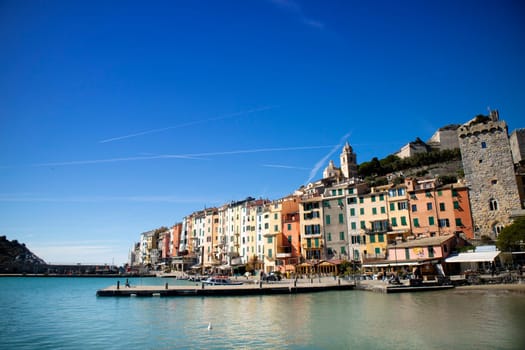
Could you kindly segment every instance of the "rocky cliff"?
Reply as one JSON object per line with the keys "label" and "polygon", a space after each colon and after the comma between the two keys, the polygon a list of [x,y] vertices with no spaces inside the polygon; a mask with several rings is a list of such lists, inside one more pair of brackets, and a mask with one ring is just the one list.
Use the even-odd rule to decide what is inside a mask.
{"label": "rocky cliff", "polygon": [[38,273],[45,269],[47,265],[45,261],[37,256],[28,249],[25,245],[20,243],[16,240],[10,241],[4,236],[0,236],[0,274],[17,273]]}

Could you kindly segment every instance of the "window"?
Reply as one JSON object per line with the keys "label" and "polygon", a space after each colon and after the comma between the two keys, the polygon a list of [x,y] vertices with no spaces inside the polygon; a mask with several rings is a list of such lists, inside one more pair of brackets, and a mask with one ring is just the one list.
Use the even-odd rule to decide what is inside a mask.
{"label": "window", "polygon": [[278,213],[274,213],[274,219],[277,220],[278,218]]}
{"label": "window", "polygon": [[457,197],[458,195],[458,194],[457,190],[453,189],[452,191],[452,195],[453,197]]}
{"label": "window", "polygon": [[454,201],[453,204],[454,209],[460,209],[459,203],[458,201]]}
{"label": "window", "polygon": [[289,232],[292,228],[291,229],[291,224],[287,224],[287,229]]}
{"label": "window", "polygon": [[428,211],[432,210],[432,202],[427,202],[427,210],[430,210]]}
{"label": "window", "polygon": [[352,230],[356,230],[356,222],[351,222],[351,228]]}
{"label": "window", "polygon": [[338,201],[338,206],[342,208],[342,207],[344,204],[343,205],[343,200],[344,199],[340,198],[336,201]]}
{"label": "window", "polygon": [[316,249],[317,248],[319,248],[319,238],[315,238],[314,241]]}
{"label": "window", "polygon": [[360,221],[360,228],[362,229],[366,229],[366,226],[365,221]]}
{"label": "window", "polygon": [[449,220],[450,219],[439,219],[438,223],[439,227],[450,227]]}
{"label": "window", "polygon": [[376,242],[375,235],[376,234],[373,234],[369,236],[370,243],[374,243]]}
{"label": "window", "polygon": [[375,202],[376,201],[376,197],[377,196],[373,195],[371,197],[371,202]]}
{"label": "window", "polygon": [[395,209],[395,203],[390,203],[389,208],[390,206],[390,211],[394,211]]}
{"label": "window", "polygon": [[278,225],[274,225],[274,232],[278,232],[279,230],[279,229]]}
{"label": "window", "polygon": [[344,246],[341,246],[340,251],[342,252],[340,253],[346,255],[346,251]]}
{"label": "window", "polygon": [[497,181],[498,180],[495,179],[491,180],[491,184],[494,185],[498,184],[497,183]]}
{"label": "window", "polygon": [[332,239],[331,238],[331,234],[329,231],[327,234],[327,241],[331,241]]}
{"label": "window", "polygon": [[350,208],[350,216],[355,216],[355,208]]}
{"label": "window", "polygon": [[309,237],[307,240],[307,248],[311,248],[312,247],[311,243],[311,239]]}
{"label": "window", "polygon": [[384,194],[380,194],[379,196],[379,200],[382,201],[384,201]]}
{"label": "window", "polygon": [[418,227],[420,226],[419,224],[419,220],[418,218],[414,218],[413,220],[414,224],[414,227]]}
{"label": "window", "polygon": [[443,195],[442,190],[438,190],[438,196],[442,196]]}
{"label": "window", "polygon": [[372,214],[375,215],[377,214],[377,208],[373,207],[375,208],[372,208]]}
{"label": "window", "polygon": [[354,188],[350,188],[349,190],[348,188],[348,194],[354,194]]}
{"label": "window", "polygon": [[487,147],[486,142],[482,141],[484,142],[481,142],[481,148],[484,149]]}
{"label": "window", "polygon": [[433,246],[429,246],[427,247],[428,251],[428,255],[430,258],[434,257],[434,250]]}
{"label": "window", "polygon": [[462,227],[463,225],[461,218],[456,218],[455,221],[456,226],[458,227]]}
{"label": "window", "polygon": [[330,208],[331,206],[330,207],[330,202],[328,200],[324,200],[326,201],[323,201],[323,207]]}
{"label": "window", "polygon": [[393,217],[392,219],[391,217],[391,224],[393,227],[397,226],[397,218]]}
{"label": "window", "polygon": [[271,258],[272,258],[272,249],[268,249],[268,257]]}
{"label": "window", "polygon": [[439,203],[440,211],[445,211],[445,203]]}
{"label": "window", "polygon": [[360,215],[364,215],[364,208],[360,208]]}
{"label": "window", "polygon": [[325,221],[328,226],[331,222],[330,215],[326,215],[325,220]]}
{"label": "window", "polygon": [[435,224],[434,218],[433,216],[429,216],[428,220],[429,222],[429,224],[430,226]]}
{"label": "window", "polygon": [[380,249],[381,248],[377,247],[376,246],[375,251],[376,256],[380,255]]}
{"label": "window", "polygon": [[398,196],[402,196],[405,195],[405,190],[404,188],[400,188],[396,191],[398,191]]}
{"label": "window", "polygon": [[384,206],[380,207],[380,212],[383,214],[387,213],[386,212],[386,208],[387,207]]}
{"label": "window", "polygon": [[394,189],[390,189],[388,192],[390,197],[396,197],[397,195],[396,190]]}
{"label": "window", "polygon": [[398,210],[404,210],[408,209],[408,203],[405,201],[403,201],[398,203]]}
{"label": "window", "polygon": [[356,204],[357,202],[357,198],[355,197],[350,197],[348,198],[347,199],[347,204]]}
{"label": "window", "polygon": [[271,235],[269,238],[268,236],[268,241],[266,242],[270,243],[268,244],[273,243],[273,238]]}
{"label": "window", "polygon": [[491,199],[489,203],[489,207],[490,211],[494,211],[498,210],[498,204],[497,200],[493,199]]}
{"label": "window", "polygon": [[384,234],[378,234],[378,241],[380,242],[384,242]]}
{"label": "window", "polygon": [[288,242],[291,243],[292,241],[292,237],[290,234],[287,238]]}
{"label": "window", "polygon": [[345,214],[341,213],[338,215],[339,223],[344,223],[344,215]]}
{"label": "window", "polygon": [[431,191],[427,191],[429,190],[425,191],[425,196],[428,197],[432,197]]}
{"label": "window", "polygon": [[359,197],[359,203],[363,204],[362,203],[364,202],[364,198],[363,197]]}
{"label": "window", "polygon": [[332,196],[335,196],[336,194],[336,190],[334,189],[330,192],[332,192]]}
{"label": "window", "polygon": [[344,232],[340,232],[339,240],[340,239],[341,240],[345,240],[345,233]]}
{"label": "window", "polygon": [[405,248],[405,258],[406,260],[410,260],[410,252],[409,248]]}
{"label": "window", "polygon": [[265,223],[264,226],[265,229],[268,229],[269,227],[269,223]]}
{"label": "window", "polygon": [[412,204],[411,208],[412,212],[417,212],[417,205],[416,204]]}
{"label": "window", "polygon": [[338,191],[337,189],[338,195],[342,195],[343,194],[343,190],[342,189],[338,189]]}
{"label": "window", "polygon": [[405,226],[407,225],[407,221],[405,216],[401,216],[401,225]]}

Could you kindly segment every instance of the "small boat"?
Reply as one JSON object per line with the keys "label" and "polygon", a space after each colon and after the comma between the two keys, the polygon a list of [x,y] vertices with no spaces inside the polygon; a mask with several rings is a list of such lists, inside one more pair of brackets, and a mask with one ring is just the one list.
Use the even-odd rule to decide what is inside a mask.
{"label": "small boat", "polygon": [[241,282],[233,281],[227,277],[217,276],[215,277],[211,277],[203,281],[204,284],[209,285],[224,285],[228,286],[237,285],[242,285],[243,283]]}

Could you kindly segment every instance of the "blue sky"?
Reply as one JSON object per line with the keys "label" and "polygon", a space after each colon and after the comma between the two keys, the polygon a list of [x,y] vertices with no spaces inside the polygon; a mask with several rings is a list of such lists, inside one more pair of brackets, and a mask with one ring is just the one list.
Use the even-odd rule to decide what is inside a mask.
{"label": "blue sky", "polygon": [[510,131],[525,126],[525,7],[521,1],[264,1],[4,1],[0,3],[0,234],[21,241],[47,262],[125,263],[129,249],[143,231],[174,224],[191,212],[249,196],[276,199],[290,193],[310,179],[320,178],[327,159],[337,160],[342,142],[348,140],[357,154],[358,163],[387,156],[418,136],[425,141],[442,125],[465,122],[490,108],[499,110]]}

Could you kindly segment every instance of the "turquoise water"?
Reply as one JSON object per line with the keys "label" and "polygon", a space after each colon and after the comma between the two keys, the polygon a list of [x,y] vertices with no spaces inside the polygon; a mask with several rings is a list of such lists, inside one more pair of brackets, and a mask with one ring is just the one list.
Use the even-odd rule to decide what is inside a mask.
{"label": "turquoise water", "polygon": [[[95,296],[96,290],[116,283],[117,279],[107,278],[39,278],[8,277],[0,279],[0,349],[228,349],[232,348],[249,349],[525,349],[525,297],[521,294],[497,292],[466,292],[458,290],[423,293],[389,295],[362,291],[328,292],[300,295],[240,297],[104,298]],[[169,279],[130,279],[132,284],[144,284],[185,283]],[[210,322],[213,329],[207,330]]]}

